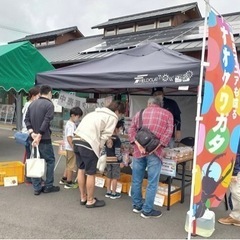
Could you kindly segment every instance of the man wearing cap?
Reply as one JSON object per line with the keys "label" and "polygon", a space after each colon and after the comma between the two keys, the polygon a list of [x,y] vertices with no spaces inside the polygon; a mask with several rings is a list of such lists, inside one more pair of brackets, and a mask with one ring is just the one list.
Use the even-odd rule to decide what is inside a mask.
{"label": "man wearing cap", "polygon": [[152,95],[155,96],[159,97],[163,99],[163,108],[171,112],[173,116],[174,120],[174,129],[171,141],[170,140],[169,147],[171,148],[175,147],[174,146],[175,141],[180,141],[181,135],[181,112],[177,103],[173,100],[165,97],[164,95],[164,91],[162,87],[156,87],[152,89]]}

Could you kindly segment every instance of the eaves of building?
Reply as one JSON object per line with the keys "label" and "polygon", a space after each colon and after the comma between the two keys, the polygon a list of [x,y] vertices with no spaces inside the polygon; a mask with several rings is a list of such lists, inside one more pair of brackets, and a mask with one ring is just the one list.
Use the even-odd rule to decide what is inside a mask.
{"label": "eaves of building", "polygon": [[[72,64],[105,57],[109,56],[117,52],[138,46],[138,45],[150,42],[155,42],[163,45],[177,51],[182,52],[201,51],[202,47],[204,28],[203,29],[204,19],[198,19],[200,20],[189,21],[184,23],[179,26],[162,29],[152,30],[108,37],[101,35],[80,38],[60,45],[41,48],[38,49],[46,59],[56,66],[60,64]],[[240,48],[240,13],[233,13],[225,16],[226,21],[231,25],[234,33],[236,46]]]}

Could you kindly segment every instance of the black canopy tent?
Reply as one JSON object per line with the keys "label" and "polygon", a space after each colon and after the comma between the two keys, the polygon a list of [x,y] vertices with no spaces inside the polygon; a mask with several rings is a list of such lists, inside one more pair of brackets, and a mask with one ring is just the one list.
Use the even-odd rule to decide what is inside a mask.
{"label": "black canopy tent", "polygon": [[36,84],[41,85],[45,84],[50,85],[53,89],[60,90],[96,93],[113,93],[136,92],[137,89],[150,89],[157,86],[175,88],[181,86],[195,87],[199,84],[200,68],[201,64],[200,60],[190,57],[154,43],[148,43],[129,50],[122,51],[105,58],[82,63],[42,73],[37,74]]}

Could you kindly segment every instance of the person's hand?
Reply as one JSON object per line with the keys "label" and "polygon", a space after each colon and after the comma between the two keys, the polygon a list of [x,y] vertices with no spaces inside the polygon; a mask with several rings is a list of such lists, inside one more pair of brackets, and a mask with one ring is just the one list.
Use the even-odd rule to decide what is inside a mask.
{"label": "person's hand", "polygon": [[120,168],[123,168],[125,166],[124,163],[120,163]]}
{"label": "person's hand", "polygon": [[146,155],[146,151],[144,147],[143,147],[138,143],[139,142],[135,140],[135,144],[136,144],[139,150],[142,155]]}
{"label": "person's hand", "polygon": [[110,138],[109,138],[106,143],[106,145],[108,148],[112,148],[113,146],[113,140]]}
{"label": "person's hand", "polygon": [[180,132],[179,130],[175,132],[175,141],[178,142],[181,140],[181,130]]}
{"label": "person's hand", "polygon": [[41,134],[32,133],[31,136],[33,139],[32,146],[34,147],[38,146],[41,140],[41,136],[42,138]]}
{"label": "person's hand", "polygon": [[232,176],[231,178],[231,182],[237,182],[237,176]]}
{"label": "person's hand", "polygon": [[159,144],[153,151],[149,153],[149,155],[153,154],[161,145],[161,143],[159,143]]}

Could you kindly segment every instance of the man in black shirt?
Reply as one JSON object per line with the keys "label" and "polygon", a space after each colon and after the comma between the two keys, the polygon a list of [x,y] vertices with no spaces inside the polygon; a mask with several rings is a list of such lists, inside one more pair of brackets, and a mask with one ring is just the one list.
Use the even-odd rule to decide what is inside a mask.
{"label": "man in black shirt", "polygon": [[54,180],[54,174],[55,158],[51,138],[51,134],[50,123],[53,119],[54,115],[54,106],[51,100],[52,98],[52,90],[50,86],[46,85],[42,85],[40,89],[40,98],[34,101],[29,105],[27,113],[26,112],[25,123],[32,141],[33,147],[38,146],[40,155],[41,158],[45,159],[47,167],[46,174],[46,179],[44,188],[41,185],[41,178],[32,178],[32,182],[34,190],[34,195],[40,195],[41,192],[48,193],[53,192],[57,192],[60,190],[59,186],[53,186]]}
{"label": "man in black shirt", "polygon": [[174,120],[174,128],[172,138],[169,144],[169,147],[172,148],[174,147],[174,143],[180,141],[181,135],[181,112],[177,103],[173,100],[165,97],[164,95],[164,91],[162,87],[156,87],[152,89],[152,95],[155,96],[162,98],[163,98],[163,108],[171,112],[173,116]]}

